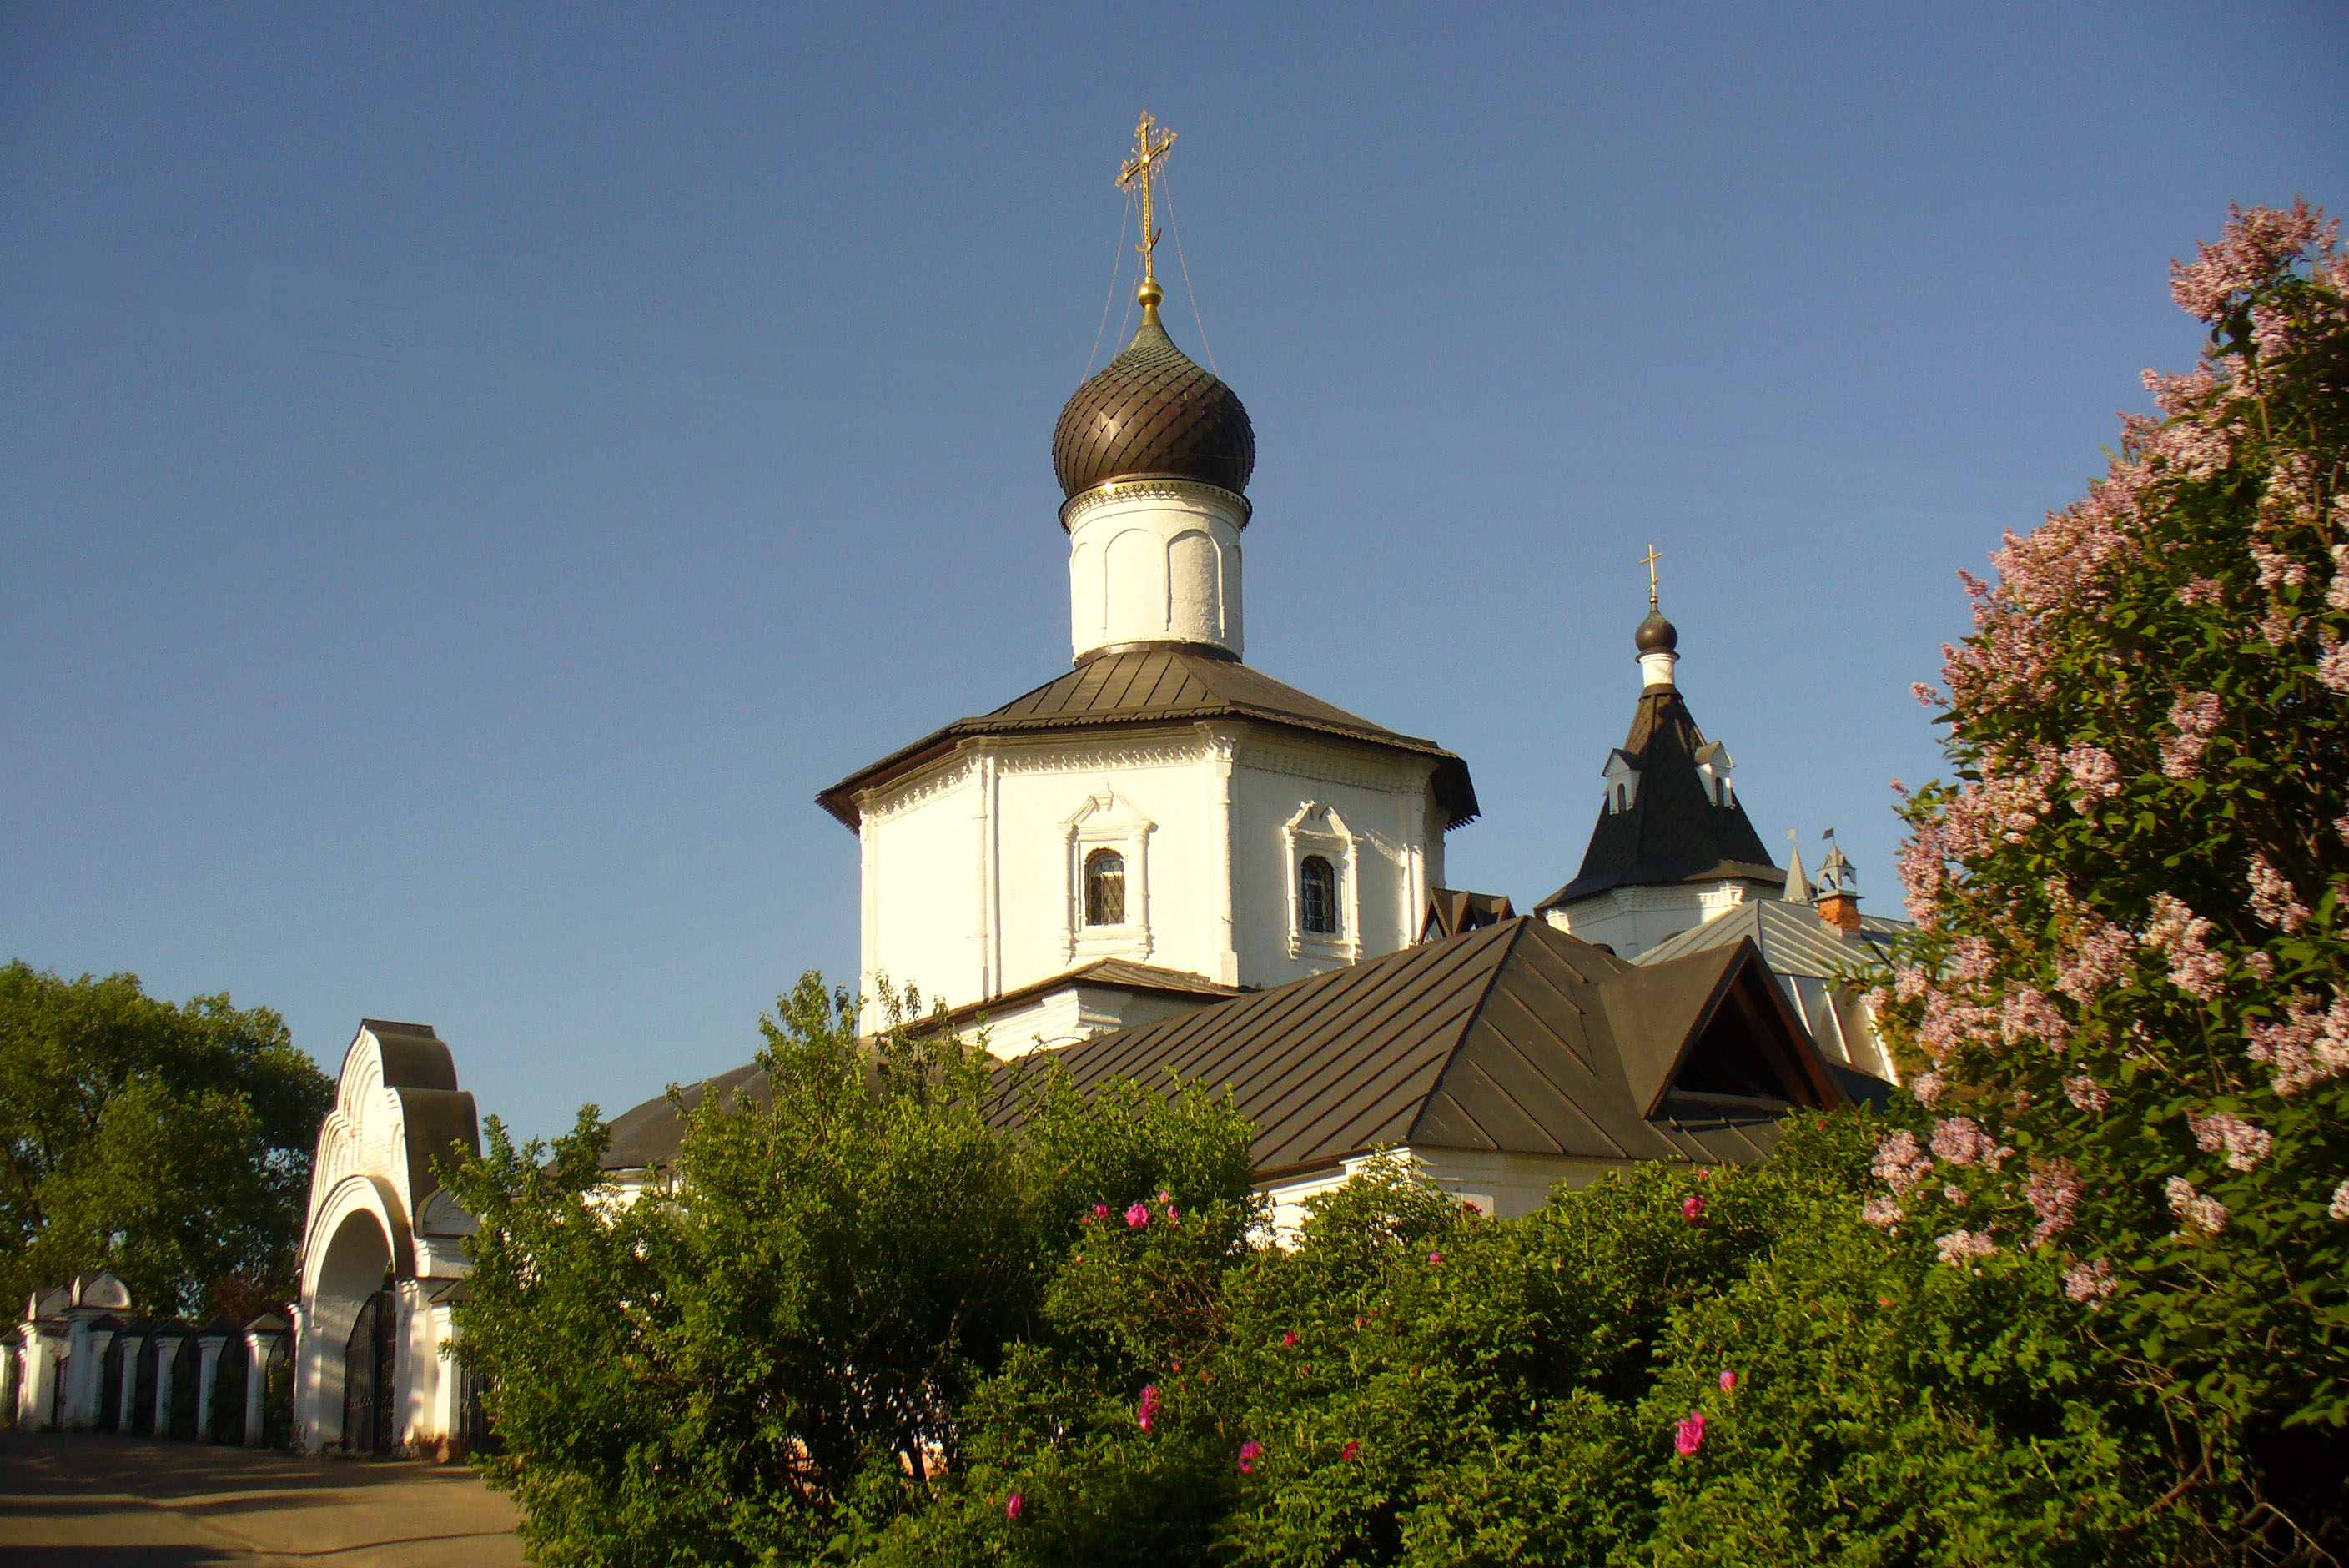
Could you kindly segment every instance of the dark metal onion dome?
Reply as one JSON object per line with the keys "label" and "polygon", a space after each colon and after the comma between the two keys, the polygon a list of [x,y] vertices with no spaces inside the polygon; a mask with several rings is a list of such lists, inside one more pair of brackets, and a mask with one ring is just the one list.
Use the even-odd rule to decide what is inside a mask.
{"label": "dark metal onion dome", "polygon": [[1252,472],[1255,455],[1252,424],[1237,396],[1216,376],[1193,362],[1172,342],[1149,303],[1140,329],[1129,346],[1099,373],[1083,383],[1064,406],[1055,428],[1052,453],[1055,473],[1068,498],[1113,479],[1181,477],[1243,493]]}
{"label": "dark metal onion dome", "polygon": [[1675,651],[1677,644],[1677,628],[1657,610],[1651,607],[1650,614],[1640,623],[1635,634],[1635,645],[1640,654]]}

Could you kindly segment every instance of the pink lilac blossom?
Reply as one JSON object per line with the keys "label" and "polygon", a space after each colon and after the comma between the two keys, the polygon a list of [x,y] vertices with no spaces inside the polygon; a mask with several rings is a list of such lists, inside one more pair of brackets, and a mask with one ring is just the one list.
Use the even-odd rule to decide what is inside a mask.
{"label": "pink lilac blossom", "polygon": [[1945,1202],[1953,1207],[1964,1206],[1968,1201],[1968,1194],[1963,1187],[1953,1183],[1944,1184],[1941,1194]]}
{"label": "pink lilac blossom", "polygon": [[2324,686],[2337,692],[2349,692],[2349,642],[2334,642],[2328,631],[2324,650],[2316,665],[2318,677]]}
{"label": "pink lilac blossom", "polygon": [[2253,539],[2249,550],[2258,569],[2260,584],[2265,589],[2281,585],[2301,586],[2306,583],[2309,574],[2307,566],[2296,559],[2274,548],[2262,540]]}
{"label": "pink lilac blossom", "polygon": [[1904,1128],[1889,1135],[1879,1142],[1871,1169],[1872,1175],[1889,1185],[1896,1196],[1904,1195],[1923,1181],[1933,1167],[1933,1161],[1923,1153],[1913,1133]]}
{"label": "pink lilac blossom", "polygon": [[2024,1194],[2038,1221],[2030,1239],[2033,1246],[2043,1244],[2070,1226],[2075,1217],[2084,1185],[2075,1168],[2064,1161],[2051,1161],[2032,1173]]}
{"label": "pink lilac blossom", "polygon": [[2221,720],[2223,711],[2218,696],[2209,693],[2189,693],[2179,696],[2169,709],[2168,721],[2178,735],[2159,744],[2163,773],[2173,779],[2185,780],[2199,777],[2201,770],[2200,760]]}
{"label": "pink lilac blossom", "polygon": [[2098,747],[2081,745],[2063,753],[2063,761],[2075,787],[2085,803],[2116,795],[2122,788],[2119,765],[2109,752]]}
{"label": "pink lilac blossom", "polygon": [[1864,1222],[1889,1231],[1896,1227],[1906,1215],[1898,1201],[1890,1197],[1879,1195],[1869,1200],[1863,1207],[1860,1216]]}
{"label": "pink lilac blossom", "polygon": [[2262,854],[2252,855],[2247,878],[2251,908],[2261,919],[2291,934],[2309,918],[2311,910],[2298,902],[2292,885]]}
{"label": "pink lilac blossom", "polygon": [[1910,1082],[1909,1088],[1913,1098],[1922,1106],[1930,1108],[1938,1103],[1945,1091],[1946,1086],[1942,1076],[1939,1072],[1929,1071],[1916,1076]]}
{"label": "pink lilac blossom", "polygon": [[2000,1145],[1974,1119],[1964,1116],[1938,1119],[1930,1142],[1934,1155],[1960,1168],[1979,1165],[1997,1170],[2013,1150]]}
{"label": "pink lilac blossom", "polygon": [[2111,1264],[2099,1258],[2092,1263],[2077,1263],[2064,1274],[2064,1290],[2068,1300],[2087,1305],[2092,1311],[2101,1310],[2101,1301],[2114,1294],[2116,1283],[2112,1277]]}
{"label": "pink lilac blossom", "polygon": [[2036,988],[2020,985],[2008,992],[2002,1009],[2001,1026],[2004,1040],[2012,1046],[2034,1037],[2059,1053],[2064,1049],[2071,1025]]}
{"label": "pink lilac blossom", "polygon": [[2169,1208],[2181,1221],[2181,1229],[2190,1229],[2215,1235],[2225,1228],[2229,1219],[2229,1210],[2220,1201],[2198,1191],[2191,1182],[2182,1177],[2171,1177],[2165,1182],[2165,1192]]}
{"label": "pink lilac blossom", "polygon": [[2288,1098],[2311,1086],[2349,1073],[2349,999],[2336,995],[2329,1009],[2321,1012],[2316,999],[2300,994],[2287,1000],[2285,1019],[2280,1022],[2254,1020],[2246,1025],[2247,1056],[2271,1069],[2272,1088]]}
{"label": "pink lilac blossom", "polygon": [[2274,960],[2263,951],[2253,951],[2244,955],[2243,962],[2246,967],[2258,979],[2263,982],[2272,980],[2275,971]]}
{"label": "pink lilac blossom", "polygon": [[2337,612],[2349,612],[2349,542],[2333,544],[2330,552],[2334,568],[2324,603],[2328,607]]}
{"label": "pink lilac blossom", "polygon": [[[1915,1000],[1925,993],[1930,985],[1930,976],[1920,967],[1900,967],[1896,969],[1894,993],[1898,1000],[1905,1003]],[[2344,817],[2344,821],[2349,823],[2349,817]]]}
{"label": "pink lilac blossom", "polygon": [[2345,844],[2349,844],[2349,814],[2345,814],[2340,818],[2334,820],[2332,825],[2336,834]]}
{"label": "pink lilac blossom", "polygon": [[2057,955],[2056,989],[2083,1006],[2091,1005],[2102,992],[2134,972],[2136,940],[2127,931],[2084,912],[2074,945]]}
{"label": "pink lilac blossom", "polygon": [[2344,1181],[2334,1188],[2328,1212],[2329,1217],[2335,1221],[2349,1221],[2349,1181]]}
{"label": "pink lilac blossom", "polygon": [[2110,1106],[2111,1093],[2085,1074],[2065,1078],[2064,1085],[2066,1098],[2076,1109],[2099,1112]]}
{"label": "pink lilac blossom", "polygon": [[2141,943],[2164,954],[2170,959],[2168,976],[2173,985],[2206,1002],[2216,995],[2226,970],[2224,960],[2208,950],[2206,939],[2212,927],[2209,920],[2195,915],[2191,909],[2170,894],[2161,892],[2152,900],[2152,922]]}
{"label": "pink lilac blossom", "polygon": [[2201,604],[2219,605],[2224,601],[2223,586],[2215,580],[2198,576],[2191,579],[2177,591],[2176,596],[2180,603],[2190,607]]}
{"label": "pink lilac blossom", "polygon": [[1675,1449],[1683,1458],[1693,1456],[1699,1449],[1703,1440],[1705,1429],[1705,1417],[1700,1412],[1692,1411],[1677,1423],[1675,1432]]}
{"label": "pink lilac blossom", "polygon": [[1988,1234],[1960,1229],[1937,1238],[1936,1244],[1940,1262],[1946,1264],[1961,1264],[1970,1260],[1992,1255],[1999,1250]]}
{"label": "pink lilac blossom", "polygon": [[1983,936],[1969,934],[1953,943],[1949,961],[1949,973],[1954,979],[1963,982],[1974,982],[1987,978],[1995,967],[1995,954]]}
{"label": "pink lilac blossom", "polygon": [[2240,1171],[2248,1171],[2268,1154],[2272,1145],[2271,1135],[2237,1114],[2220,1112],[2206,1118],[2189,1113],[2189,1125],[2199,1149],[2206,1153],[2226,1152],[2230,1167]]}
{"label": "pink lilac blossom", "polygon": [[[2290,646],[2298,640],[2302,622],[2288,606],[2280,603],[2271,607],[2257,625],[2260,637],[2272,648],[2282,650]],[[2323,674],[2320,666],[2320,677]]]}
{"label": "pink lilac blossom", "polygon": [[2287,210],[2230,205],[2230,219],[2219,242],[2199,242],[2196,259],[2190,263],[2172,263],[2172,295],[2178,305],[2202,321],[2214,324],[2226,314],[2235,294],[2251,289],[2313,247],[2329,249],[2337,240],[2338,222],[2328,223],[2302,199]]}

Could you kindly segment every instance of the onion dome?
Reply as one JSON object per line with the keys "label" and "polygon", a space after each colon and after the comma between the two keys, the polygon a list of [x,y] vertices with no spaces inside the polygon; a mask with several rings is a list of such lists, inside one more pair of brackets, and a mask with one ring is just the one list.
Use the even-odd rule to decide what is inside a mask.
{"label": "onion dome", "polygon": [[1652,607],[1650,614],[1640,624],[1635,634],[1635,645],[1640,654],[1676,651],[1677,628],[1657,610]]}
{"label": "onion dome", "polygon": [[1058,418],[1051,453],[1056,475],[1068,498],[1118,479],[1181,478],[1242,493],[1252,473],[1255,453],[1252,424],[1237,396],[1216,376],[1190,360],[1172,341],[1158,320],[1154,284],[1147,286],[1143,324],[1128,348],[1075,391]]}

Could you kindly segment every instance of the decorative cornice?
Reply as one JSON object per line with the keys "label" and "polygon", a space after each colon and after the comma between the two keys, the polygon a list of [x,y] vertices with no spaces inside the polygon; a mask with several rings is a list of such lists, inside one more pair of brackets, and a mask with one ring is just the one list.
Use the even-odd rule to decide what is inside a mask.
{"label": "decorative cornice", "polygon": [[1060,510],[1060,521],[1065,531],[1072,531],[1076,521],[1086,513],[1110,504],[1139,500],[1184,500],[1205,504],[1226,514],[1226,521],[1244,530],[1252,515],[1252,505],[1244,495],[1200,481],[1172,476],[1141,476],[1112,480],[1068,498]]}

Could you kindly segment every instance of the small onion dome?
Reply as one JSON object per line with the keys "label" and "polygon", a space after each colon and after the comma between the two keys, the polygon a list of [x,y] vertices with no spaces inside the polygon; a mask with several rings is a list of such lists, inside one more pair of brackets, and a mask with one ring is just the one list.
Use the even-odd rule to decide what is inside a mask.
{"label": "small onion dome", "polygon": [[1653,608],[1638,627],[1635,635],[1635,645],[1640,654],[1675,651],[1677,644],[1677,631],[1675,626]]}
{"label": "small onion dome", "polygon": [[1183,354],[1163,329],[1154,304],[1129,347],[1077,389],[1060,414],[1052,446],[1053,467],[1065,496],[1071,497],[1112,480],[1151,477],[1188,479],[1242,493],[1253,470],[1255,449],[1252,425],[1239,399],[1225,383]]}

